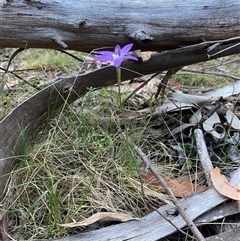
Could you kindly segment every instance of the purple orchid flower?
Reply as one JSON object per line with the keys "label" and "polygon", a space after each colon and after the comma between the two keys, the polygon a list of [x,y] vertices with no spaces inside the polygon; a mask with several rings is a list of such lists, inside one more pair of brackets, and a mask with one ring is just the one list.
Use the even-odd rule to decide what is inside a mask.
{"label": "purple orchid flower", "polygon": [[110,61],[115,67],[119,67],[124,60],[127,59],[138,61],[139,60],[135,57],[130,55],[128,55],[128,53],[134,44],[127,44],[122,48],[118,45],[115,47],[114,52],[110,51],[97,51],[96,53],[101,55],[96,56],[94,59],[95,61],[99,61],[104,62]]}

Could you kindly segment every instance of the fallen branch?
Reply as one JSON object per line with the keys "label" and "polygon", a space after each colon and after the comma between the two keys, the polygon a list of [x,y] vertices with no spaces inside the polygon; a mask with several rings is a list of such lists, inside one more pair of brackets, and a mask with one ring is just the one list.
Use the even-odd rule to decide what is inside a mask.
{"label": "fallen branch", "polygon": [[134,148],[137,152],[143,161],[145,165],[147,170],[149,169],[153,174],[165,191],[170,197],[177,210],[184,220],[190,229],[197,239],[199,241],[205,241],[205,239],[199,231],[194,223],[190,218],[186,212],[173,193],[171,189],[170,189],[165,181],[157,171],[147,156],[143,153],[141,149],[135,146]]}

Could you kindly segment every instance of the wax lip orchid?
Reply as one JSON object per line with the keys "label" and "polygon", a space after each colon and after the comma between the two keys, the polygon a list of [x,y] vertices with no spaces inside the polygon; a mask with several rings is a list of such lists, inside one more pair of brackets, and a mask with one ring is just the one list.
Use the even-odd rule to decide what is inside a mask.
{"label": "wax lip orchid", "polygon": [[121,48],[118,44],[115,48],[114,51],[97,51],[96,53],[100,55],[95,56],[94,60],[96,61],[107,62],[111,62],[114,66],[118,68],[125,59],[134,60],[134,61],[138,61],[139,60],[135,57],[128,54],[133,45],[134,44],[128,44]]}
{"label": "wax lip orchid", "polygon": [[110,62],[112,64],[116,67],[117,80],[118,86],[118,93],[119,103],[121,110],[122,114],[124,115],[125,112],[122,104],[121,93],[121,87],[120,89],[121,81],[121,70],[120,66],[124,60],[128,59],[129,60],[139,61],[138,60],[136,57],[129,55],[129,52],[133,45],[132,43],[126,45],[122,48],[118,45],[115,47],[114,51],[100,51],[94,52],[98,55],[93,59],[96,61],[106,62]]}

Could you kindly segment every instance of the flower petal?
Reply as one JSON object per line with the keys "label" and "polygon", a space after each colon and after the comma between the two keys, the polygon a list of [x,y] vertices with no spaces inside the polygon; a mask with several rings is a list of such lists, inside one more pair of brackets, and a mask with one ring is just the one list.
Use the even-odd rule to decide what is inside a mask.
{"label": "flower petal", "polygon": [[118,58],[114,60],[114,65],[115,67],[119,67],[124,60],[123,58]]}
{"label": "flower petal", "polygon": [[138,58],[135,57],[130,55],[125,56],[122,58],[127,59],[138,61]]}
{"label": "flower petal", "polygon": [[98,55],[100,56],[95,56],[94,59],[95,61],[99,61],[103,62],[107,61],[105,62],[109,61],[113,61],[113,60],[112,56],[108,55]]}
{"label": "flower petal", "polygon": [[121,51],[121,47],[118,45],[117,44],[114,50],[114,53],[118,54],[120,56]]}
{"label": "flower petal", "polygon": [[120,56],[122,57],[126,55],[127,55],[131,48],[132,48],[133,44],[131,43],[132,44],[128,44],[123,47],[120,52]]}
{"label": "flower petal", "polygon": [[115,53],[111,51],[97,51],[96,54],[108,55],[112,55]]}
{"label": "flower petal", "polygon": [[119,67],[124,60],[127,59],[137,61],[139,60],[135,57],[127,54],[132,47],[134,45],[131,43],[126,45],[121,49],[122,48],[118,45],[115,46],[114,52],[110,51],[98,51],[95,53],[100,55],[95,56],[94,60],[96,61],[107,62],[111,62],[115,67]]}

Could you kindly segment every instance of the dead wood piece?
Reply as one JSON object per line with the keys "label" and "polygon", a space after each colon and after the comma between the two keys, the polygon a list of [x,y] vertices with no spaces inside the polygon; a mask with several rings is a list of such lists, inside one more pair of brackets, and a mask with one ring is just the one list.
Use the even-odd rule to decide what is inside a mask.
{"label": "dead wood piece", "polygon": [[206,145],[203,134],[201,129],[195,129],[194,132],[196,139],[197,146],[197,150],[199,155],[200,161],[202,165],[205,175],[207,180],[208,186],[212,186],[211,175],[210,177],[210,172],[213,168],[212,162],[211,161],[209,157]]}
{"label": "dead wood piece", "polygon": [[[206,40],[212,40],[236,37],[240,35],[240,27],[239,10],[240,0],[230,1],[232,2],[218,1],[187,0],[183,1],[175,0],[170,1],[166,0],[158,1],[159,0],[142,1],[134,0],[116,1],[111,5],[109,1],[101,0],[93,0],[90,2],[87,0],[70,0],[66,1],[58,0],[53,1],[49,0],[34,1],[18,0],[4,0],[0,2],[0,27],[1,31],[0,40],[0,47],[36,48],[69,49],[91,52],[93,48],[114,46],[118,43],[125,43],[134,42],[135,47],[144,50],[163,50],[176,48],[187,45],[202,42]],[[208,49],[210,53],[222,44],[216,43]],[[212,52],[209,56],[214,55]],[[111,14],[114,12],[118,14]]]}
{"label": "dead wood piece", "polygon": [[196,225],[199,226],[203,225],[204,223],[208,223],[221,219],[225,218],[232,215],[240,213],[237,202],[235,201],[231,201],[233,202],[225,203],[225,202],[209,211],[201,216],[195,220]]}
{"label": "dead wood piece", "polygon": [[174,68],[167,71],[167,72],[164,76],[160,84],[159,85],[157,90],[155,94],[155,98],[156,100],[161,93],[161,97],[162,96],[165,94],[165,90],[168,82],[171,77],[181,69],[181,67],[179,68]]}

